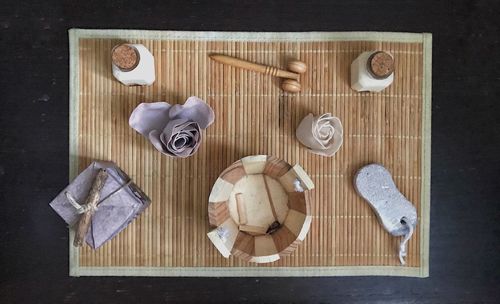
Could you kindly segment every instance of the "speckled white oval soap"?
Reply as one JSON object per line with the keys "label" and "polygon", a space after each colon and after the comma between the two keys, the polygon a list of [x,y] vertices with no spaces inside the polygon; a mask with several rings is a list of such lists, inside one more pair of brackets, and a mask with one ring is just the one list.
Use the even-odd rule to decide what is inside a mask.
{"label": "speckled white oval soap", "polygon": [[417,213],[415,208],[398,189],[395,184],[389,171],[381,165],[377,164],[370,164],[360,169],[355,176],[355,187],[358,193],[366,200],[376,213],[385,229],[393,235],[400,236],[408,232],[408,227],[401,223],[403,217],[407,218],[413,227],[417,225]]}
{"label": "speckled white oval soap", "polygon": [[405,258],[407,254],[406,246],[414,231],[417,223],[417,214],[416,209],[397,188],[389,171],[381,165],[377,164],[371,164],[361,168],[357,173],[354,180],[354,184],[357,191],[370,205],[377,215],[384,228],[393,236],[403,236],[400,243],[399,252],[399,257],[401,264],[405,265]]}

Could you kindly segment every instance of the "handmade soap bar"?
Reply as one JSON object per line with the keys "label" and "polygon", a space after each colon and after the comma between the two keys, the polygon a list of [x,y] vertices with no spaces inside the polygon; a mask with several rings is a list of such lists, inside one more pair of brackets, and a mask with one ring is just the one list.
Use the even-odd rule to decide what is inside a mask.
{"label": "handmade soap bar", "polygon": [[49,204],[64,220],[68,225],[73,226],[78,222],[80,215],[75,205],[69,200],[73,200],[80,204],[84,202],[88,194],[92,184],[100,168],[104,168],[109,176],[100,192],[100,201],[97,206],[97,209],[93,215],[90,228],[84,240],[93,248],[96,249],[112,238],[127,226],[130,222],[147,208],[150,203],[150,199],[146,196],[138,186],[134,184],[128,176],[117,166],[112,162],[105,162],[95,161],[79,175]]}
{"label": "handmade soap bar", "polygon": [[113,48],[112,53],[112,65],[113,75],[121,82],[126,85],[152,85],[155,80],[155,74],[154,57],[144,45],[140,44],[122,44]]}
{"label": "handmade soap bar", "polygon": [[386,52],[378,51],[367,51],[369,52],[364,52],[351,63],[351,88],[357,91],[363,91],[380,92],[391,84],[394,78],[394,59],[392,55]]}

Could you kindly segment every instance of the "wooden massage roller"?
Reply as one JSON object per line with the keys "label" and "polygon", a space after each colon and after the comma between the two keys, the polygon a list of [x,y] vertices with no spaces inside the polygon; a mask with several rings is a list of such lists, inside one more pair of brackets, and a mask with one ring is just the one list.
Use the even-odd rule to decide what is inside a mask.
{"label": "wooden massage roller", "polygon": [[275,67],[254,63],[244,60],[224,55],[215,54],[209,55],[211,59],[224,64],[253,71],[260,73],[285,79],[282,82],[281,87],[285,92],[296,93],[301,90],[301,84],[298,82],[299,74],[305,73],[307,67],[304,62],[296,60],[289,62],[287,66],[288,70],[283,70]]}

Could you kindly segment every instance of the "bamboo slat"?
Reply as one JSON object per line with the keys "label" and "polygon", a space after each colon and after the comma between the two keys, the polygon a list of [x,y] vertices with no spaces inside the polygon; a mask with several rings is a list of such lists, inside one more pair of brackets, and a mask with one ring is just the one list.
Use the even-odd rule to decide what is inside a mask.
{"label": "bamboo slat", "polygon": [[[422,140],[424,56],[422,43],[353,41],[272,41],[160,40],[132,39],[128,41],[146,45],[155,57],[157,80],[152,87],[126,87],[116,81],[111,74],[110,50],[121,40],[102,38],[79,38],[79,106],[77,134],[78,169],[83,170],[94,159],[114,160],[151,197],[152,205],[115,238],[96,251],[84,246],[79,252],[79,265],[83,267],[145,266],[152,267],[246,267],[369,266],[399,265],[396,248],[400,239],[389,236],[378,223],[375,214],[355,192],[352,185],[353,175],[359,167],[370,162],[380,163],[389,169],[402,193],[420,209],[422,197]],[[317,187],[311,194],[313,221],[308,236],[292,255],[270,264],[257,265],[232,257],[224,260],[206,237],[209,227],[207,208],[211,187],[221,172],[235,161],[245,156],[258,154],[275,155],[291,164],[300,163]],[[187,159],[173,159],[160,154],[143,137],[128,126],[128,118],[133,109],[141,102],[165,101],[172,103],[182,103],[193,94],[205,100],[216,112],[215,124],[207,129],[199,153]],[[395,79],[392,86],[380,93],[358,93],[349,88],[349,66],[353,59],[364,50],[383,49],[394,54],[396,61]],[[344,126],[344,144],[333,158],[325,158],[308,152],[295,138],[295,130],[302,118],[310,112],[316,115],[329,112],[340,118]],[[307,63],[308,71],[299,77],[303,90],[296,95],[282,92],[275,78],[215,63],[208,58],[209,53],[218,53],[285,68],[288,59],[299,59]],[[419,267],[421,262],[420,229],[417,229],[408,247],[408,267]]]}

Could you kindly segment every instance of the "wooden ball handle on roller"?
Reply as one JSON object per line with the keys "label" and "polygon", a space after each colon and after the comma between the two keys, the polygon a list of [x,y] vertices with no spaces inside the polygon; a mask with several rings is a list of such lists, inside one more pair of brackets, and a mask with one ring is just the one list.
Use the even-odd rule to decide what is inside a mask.
{"label": "wooden ball handle on roller", "polygon": [[301,88],[298,80],[300,74],[305,72],[307,68],[304,62],[298,61],[292,61],[288,63],[288,68],[290,71],[280,69],[275,67],[254,63],[244,60],[224,55],[212,54],[214,55],[209,55],[210,58],[218,62],[236,67],[245,69],[268,75],[274,76],[287,79],[282,82],[282,90],[293,93],[299,92]]}

